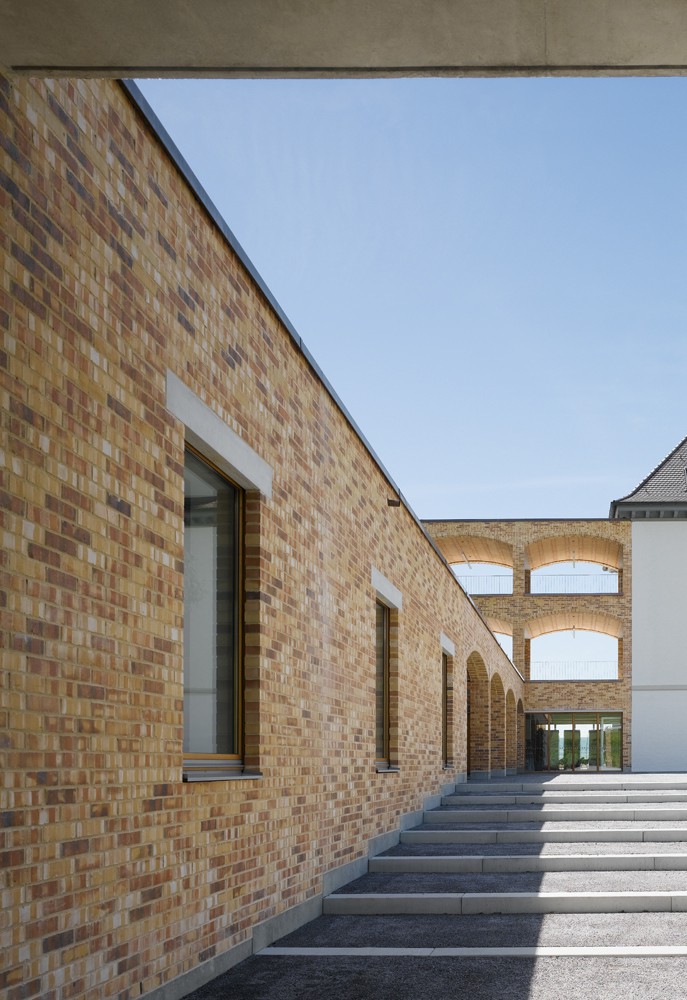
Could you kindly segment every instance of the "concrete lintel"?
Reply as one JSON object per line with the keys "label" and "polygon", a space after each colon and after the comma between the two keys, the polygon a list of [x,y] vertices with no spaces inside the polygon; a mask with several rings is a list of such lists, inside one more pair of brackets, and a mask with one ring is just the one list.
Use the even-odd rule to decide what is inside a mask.
{"label": "concrete lintel", "polygon": [[374,566],[371,567],[371,582],[374,589],[379,600],[390,608],[402,611],[403,599],[401,591],[385,576]]}
{"label": "concrete lintel", "polygon": [[166,378],[166,404],[169,411],[184,424],[186,441],[211,460],[223,471],[245,489],[257,490],[269,499],[272,494],[273,468],[263,459],[186,385],[178,376],[168,370]]}
{"label": "concrete lintel", "polygon": [[12,72],[30,75],[213,77],[293,76],[298,77],[525,75],[576,74],[592,75],[682,73],[686,65],[687,5],[681,0],[455,0],[426,6],[411,0],[294,0],[286,4],[278,0],[236,0],[230,4],[211,0],[98,0],[73,0],[67,5],[48,0],[0,0],[0,62]]}

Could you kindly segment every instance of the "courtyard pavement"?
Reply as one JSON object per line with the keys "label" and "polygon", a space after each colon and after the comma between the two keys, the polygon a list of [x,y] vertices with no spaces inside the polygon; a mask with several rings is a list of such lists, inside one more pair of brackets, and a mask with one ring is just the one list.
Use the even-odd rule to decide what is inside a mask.
{"label": "courtyard pavement", "polygon": [[[687,913],[500,914],[467,916],[435,915],[357,916],[321,916],[188,995],[186,1000],[420,1000],[572,1000],[676,1000],[687,997]],[[621,780],[633,786],[648,781],[687,786],[687,775],[586,774],[519,776],[491,782],[496,792],[500,783],[539,781],[544,777],[552,791],[561,782],[598,780],[599,791],[611,781]],[[524,957],[471,957],[445,953],[447,949],[504,946],[515,948],[594,948],[597,954]],[[610,878],[627,891],[643,888],[646,872],[616,872]],[[643,956],[622,954],[622,948],[644,947]],[[560,851],[571,845],[549,845],[548,850]],[[685,874],[673,871],[674,876],[682,883]],[[655,847],[680,849],[675,843]]]}

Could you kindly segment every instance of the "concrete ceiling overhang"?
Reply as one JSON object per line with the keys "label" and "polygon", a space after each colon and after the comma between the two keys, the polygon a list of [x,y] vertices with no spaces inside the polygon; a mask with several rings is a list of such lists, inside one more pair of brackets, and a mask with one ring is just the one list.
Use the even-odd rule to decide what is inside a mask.
{"label": "concrete ceiling overhang", "polygon": [[620,75],[681,74],[687,70],[687,3],[683,0],[426,0],[245,0],[0,0],[0,69],[17,74],[111,77],[131,76],[208,77],[294,76],[307,77],[486,75]]}

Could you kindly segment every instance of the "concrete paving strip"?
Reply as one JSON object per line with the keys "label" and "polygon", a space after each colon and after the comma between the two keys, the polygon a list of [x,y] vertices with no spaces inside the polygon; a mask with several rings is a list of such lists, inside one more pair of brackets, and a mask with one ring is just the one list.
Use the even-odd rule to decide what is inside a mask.
{"label": "concrete paving strip", "polygon": [[591,840],[586,842],[562,843],[555,842],[506,844],[500,843],[463,843],[459,845],[443,842],[421,843],[400,843],[375,857],[439,857],[444,856],[477,857],[534,856],[597,855],[602,857],[625,854],[630,855],[676,855],[687,859],[687,846],[686,842],[626,841],[615,840],[606,842]]}
{"label": "concrete paving strip", "polygon": [[654,958],[687,957],[687,946],[600,946],[580,947],[570,946],[560,947],[542,946],[520,947],[450,947],[446,948],[340,947],[294,947],[270,946],[258,952],[258,956],[282,957],[286,956],[331,957],[366,957],[483,958],[593,957]]}
{"label": "concrete paving strip", "polygon": [[671,780],[667,774],[665,779],[639,779],[635,780],[594,778],[582,777],[576,780],[571,776],[559,777],[546,781],[537,780],[527,781],[513,781],[493,779],[487,782],[469,782],[458,784],[453,794],[469,796],[473,794],[500,793],[532,794],[564,791],[579,792],[585,791],[602,793],[620,791],[677,791],[687,789],[687,779]]}
{"label": "concrete paving strip", "polygon": [[636,805],[642,803],[687,803],[687,789],[683,791],[641,792],[637,791],[615,792],[580,792],[576,791],[546,792],[539,794],[514,793],[508,796],[497,792],[470,794],[453,793],[442,798],[442,805],[463,807],[482,806],[515,805],[580,804],[631,804]]}
{"label": "concrete paving strip", "polygon": [[680,912],[687,910],[687,892],[544,892],[434,893],[337,893],[324,898],[322,913],[348,915],[416,914],[553,913]]}
{"label": "concrete paving strip", "polygon": [[446,855],[399,857],[378,857],[370,859],[369,868],[370,873],[452,873],[507,873],[530,872],[597,871],[621,871],[687,870],[687,854],[596,854],[562,854],[556,855],[454,856]]}
{"label": "concrete paving strip", "polygon": [[[401,835],[401,843],[504,843],[588,842],[591,838],[589,829],[548,828],[544,829],[492,830],[487,829],[481,830],[416,830],[404,831]],[[659,841],[664,842],[687,842],[687,828],[661,828],[652,829],[615,827],[611,829],[594,829],[593,839],[600,842],[611,842],[615,840],[626,842],[634,841],[641,842]]]}
{"label": "concrete paving strip", "polygon": [[444,807],[424,812],[424,823],[471,823],[500,822],[504,823],[586,821],[626,822],[687,820],[687,805],[656,808],[649,805],[643,808],[615,806],[611,804],[605,806],[597,805],[588,807],[574,806],[565,807],[559,806],[526,807],[518,809],[502,809],[498,807],[477,809],[467,807],[455,808]]}

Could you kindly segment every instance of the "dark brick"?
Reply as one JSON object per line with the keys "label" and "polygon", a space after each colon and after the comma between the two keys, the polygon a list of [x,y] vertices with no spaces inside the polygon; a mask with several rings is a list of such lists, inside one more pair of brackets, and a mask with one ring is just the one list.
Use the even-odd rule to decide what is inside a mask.
{"label": "dark brick", "polygon": [[69,930],[51,936],[44,939],[42,949],[44,954],[68,947],[74,943],[74,930]]}
{"label": "dark brick", "polygon": [[172,260],[176,262],[177,258],[176,252],[160,231],[158,229],[157,235],[158,241],[165,251],[171,258]]}
{"label": "dark brick", "polygon": [[149,175],[148,179],[148,183],[151,189],[156,196],[165,208],[168,207],[169,203],[166,197],[153,177]]}
{"label": "dark brick", "polygon": [[190,334],[193,335],[195,334],[195,330],[193,326],[186,318],[181,311],[177,311],[177,317],[178,321],[183,328]]}
{"label": "dark brick", "polygon": [[7,191],[15,202],[28,212],[30,210],[31,202],[29,197],[21,190],[13,179],[3,171],[0,171],[0,187]]}
{"label": "dark brick", "polygon": [[11,294],[26,306],[29,310],[37,315],[41,320],[45,320],[47,316],[47,308],[33,296],[22,286],[11,280],[10,285]]}
{"label": "dark brick", "polygon": [[131,505],[126,501],[112,494],[108,494],[107,499],[107,504],[114,509],[123,514],[129,517],[131,516]]}
{"label": "dark brick", "polygon": [[109,145],[109,149],[128,175],[133,179],[135,175],[135,170],[133,165],[130,160],[128,160],[116,143],[114,139],[111,139]]}
{"label": "dark brick", "polygon": [[78,140],[79,136],[79,129],[75,123],[60,104],[52,93],[48,92],[47,98],[49,107],[74,140]]}
{"label": "dark brick", "polygon": [[66,176],[67,182],[85,203],[93,210],[95,209],[95,202],[94,198],[72,171],[68,169],[66,172]]}
{"label": "dark brick", "polygon": [[89,849],[89,841],[86,837],[81,839],[64,842],[61,846],[61,857],[71,857],[82,854],[87,853]]}

